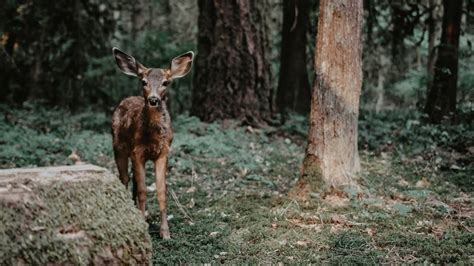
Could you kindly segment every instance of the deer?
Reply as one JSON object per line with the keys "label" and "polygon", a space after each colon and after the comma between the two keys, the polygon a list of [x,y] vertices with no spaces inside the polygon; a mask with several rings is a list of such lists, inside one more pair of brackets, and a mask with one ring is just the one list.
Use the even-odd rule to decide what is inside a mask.
{"label": "deer", "polygon": [[191,71],[194,55],[192,51],[187,52],[172,59],[169,68],[147,68],[133,57],[115,47],[112,50],[118,68],[125,74],[139,78],[143,92],[143,96],[133,96],[123,99],[115,109],[112,116],[112,136],[114,156],[120,180],[127,190],[130,179],[128,172],[129,159],[132,163],[133,183],[132,198],[144,217],[146,216],[145,205],[147,191],[145,181],[145,163],[151,160],[154,164],[154,169],[157,198],[160,211],[160,236],[164,239],[170,239],[170,234],[167,217],[166,178],[168,155],[173,138],[170,116],[166,106],[166,96],[168,88],[174,79],[183,77]]}

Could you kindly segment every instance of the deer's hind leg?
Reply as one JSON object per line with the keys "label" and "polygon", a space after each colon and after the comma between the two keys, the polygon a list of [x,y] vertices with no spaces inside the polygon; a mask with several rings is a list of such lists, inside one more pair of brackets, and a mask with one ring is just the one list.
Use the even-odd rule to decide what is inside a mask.
{"label": "deer's hind leg", "polygon": [[131,157],[132,161],[133,172],[134,186],[134,196],[136,196],[138,204],[138,207],[141,211],[143,216],[145,217],[146,192],[145,177],[145,159],[143,153],[139,152],[134,152]]}
{"label": "deer's hind leg", "polygon": [[128,186],[130,178],[128,174],[128,162],[129,162],[127,153],[120,151],[114,149],[114,154],[115,160],[119,174],[119,178],[123,185],[128,189]]}

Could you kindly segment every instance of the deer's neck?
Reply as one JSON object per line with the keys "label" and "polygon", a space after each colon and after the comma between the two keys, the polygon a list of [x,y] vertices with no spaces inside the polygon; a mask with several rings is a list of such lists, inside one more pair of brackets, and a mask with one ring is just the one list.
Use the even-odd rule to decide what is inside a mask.
{"label": "deer's neck", "polygon": [[146,105],[144,108],[144,125],[149,128],[153,129],[157,129],[161,128],[165,126],[166,119],[165,114],[165,110],[160,110],[157,108],[150,108]]}

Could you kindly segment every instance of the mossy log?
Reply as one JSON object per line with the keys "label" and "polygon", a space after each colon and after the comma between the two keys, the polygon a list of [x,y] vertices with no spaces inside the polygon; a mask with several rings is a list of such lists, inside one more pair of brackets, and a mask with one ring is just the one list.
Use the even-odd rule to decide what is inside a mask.
{"label": "mossy log", "polygon": [[151,257],[151,241],[147,230],[148,226],[134,205],[130,195],[116,177],[104,168],[91,165],[68,166],[24,169],[16,169],[0,170],[0,265],[25,265],[68,264],[79,265],[92,264],[96,265],[111,264],[149,264]]}

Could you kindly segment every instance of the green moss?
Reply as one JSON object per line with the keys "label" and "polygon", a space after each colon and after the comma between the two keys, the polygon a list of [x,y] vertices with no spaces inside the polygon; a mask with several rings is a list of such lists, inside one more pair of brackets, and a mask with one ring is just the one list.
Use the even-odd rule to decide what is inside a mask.
{"label": "green moss", "polygon": [[32,201],[27,200],[22,203],[14,203],[15,206],[1,205],[0,219],[1,223],[0,236],[1,245],[0,264],[14,264],[19,260],[23,260],[26,264],[69,263],[84,265],[88,264],[102,256],[107,259],[107,254],[103,252],[109,249],[112,253],[123,252],[123,263],[133,263],[146,261],[151,248],[147,225],[131,202],[131,198],[119,182],[106,183],[101,181],[90,181],[86,182],[67,182],[45,186],[32,187]]}
{"label": "green moss", "polygon": [[328,187],[322,176],[322,170],[319,166],[315,159],[311,156],[308,157],[303,160],[304,173],[301,179],[306,183],[304,184],[308,185],[311,192],[318,192],[323,191],[328,188]]}
{"label": "green moss", "polygon": [[[464,148],[471,146],[472,125],[425,125],[419,113],[404,113],[361,114],[359,138],[362,169],[361,176],[367,192],[365,198],[351,197],[341,206],[334,206],[318,198],[313,198],[308,202],[300,202],[286,195],[298,178],[305,147],[306,118],[298,117],[283,127],[248,130],[234,122],[225,125],[201,123],[198,118],[182,115],[173,118],[175,135],[167,180],[168,188],[176,193],[178,200],[193,220],[193,224],[185,217],[172,197],[168,195],[168,213],[172,218],[169,222],[172,240],[163,241],[157,233],[152,233],[153,263],[158,264],[214,263],[243,264],[296,264],[402,264],[407,263],[472,264],[473,236],[469,231],[474,226],[474,219],[468,217],[472,210],[472,171],[470,155]],[[109,127],[98,129],[103,118],[91,125],[76,122],[93,119],[93,113],[75,119],[68,125],[58,122],[65,121],[56,110],[46,114],[54,123],[39,119],[29,119],[36,114],[19,111],[20,116],[29,118],[16,127],[0,120],[0,129],[6,142],[0,144],[0,161],[5,165],[25,166],[31,164],[63,164],[72,147],[77,146],[79,155],[85,159],[115,170],[110,144]],[[62,258],[65,254],[86,261],[88,256],[68,249],[64,244],[53,243],[42,247],[53,258]],[[9,242],[21,239],[30,247],[30,241],[19,233],[12,233],[2,240],[0,249],[15,254],[19,252]],[[159,220],[159,210],[155,192],[150,192],[146,203],[152,222]],[[316,191],[322,188],[319,169],[306,168],[312,188]],[[118,228],[113,224],[107,226],[103,237],[96,235],[104,244],[114,231],[128,232],[128,228]],[[9,227],[11,232],[29,231],[30,226],[27,219]],[[76,220],[79,214],[72,209],[57,215],[58,219]],[[147,164],[147,186],[154,182],[152,166]],[[416,183],[425,177],[430,185],[426,188],[416,187]],[[1,219],[20,212],[16,210],[9,213],[0,213]],[[143,226],[134,222],[126,225],[134,230]],[[89,202],[81,197],[70,196],[72,201]],[[56,188],[50,188],[44,191],[54,197]],[[128,213],[132,210],[118,209],[116,215]],[[19,137],[27,145],[15,146]],[[117,247],[126,240],[121,238],[114,243]],[[38,221],[44,219],[39,212],[34,214]],[[101,193],[99,198],[105,200],[109,194]],[[28,255],[36,258],[36,254],[30,249]],[[86,189],[82,194],[96,195]],[[342,222],[338,221],[336,215],[343,216]],[[51,128],[50,132],[38,128]],[[21,211],[33,209],[21,207]],[[354,190],[346,189],[348,195]],[[87,208],[79,211],[87,213]]]}

